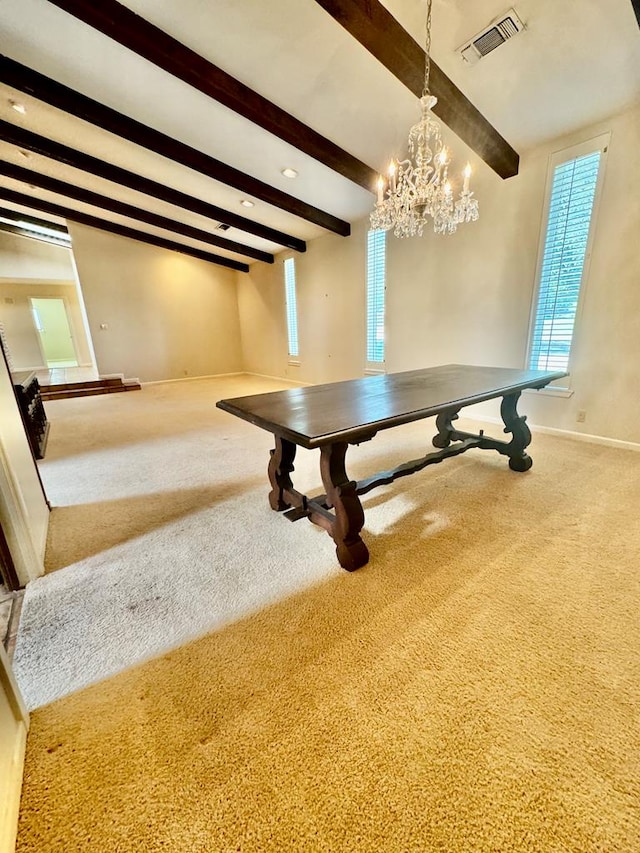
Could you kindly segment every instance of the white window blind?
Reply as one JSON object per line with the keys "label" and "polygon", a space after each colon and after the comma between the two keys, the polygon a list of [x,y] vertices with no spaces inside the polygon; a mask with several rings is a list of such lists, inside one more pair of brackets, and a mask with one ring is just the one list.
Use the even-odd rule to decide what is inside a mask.
{"label": "white window blind", "polygon": [[375,364],[384,362],[385,358],[385,277],[386,255],[386,232],[382,230],[369,230],[367,241],[367,333],[366,337],[367,345],[367,362]]}
{"label": "white window blind", "polygon": [[529,362],[530,369],[553,370],[566,370],[568,365],[591,225],[601,154],[599,150],[562,163],[554,169],[549,205],[548,218],[541,267],[537,303],[533,325]]}
{"label": "white window blind", "polygon": [[295,263],[293,258],[289,258],[284,261],[285,292],[286,304],[286,313],[288,337],[288,353],[290,357],[299,357],[298,327],[295,270]]}

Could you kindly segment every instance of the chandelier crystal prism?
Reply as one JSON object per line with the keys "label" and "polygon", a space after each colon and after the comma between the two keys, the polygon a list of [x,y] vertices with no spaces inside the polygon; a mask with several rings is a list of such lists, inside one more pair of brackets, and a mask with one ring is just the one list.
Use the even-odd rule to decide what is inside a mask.
{"label": "chandelier crystal prism", "polygon": [[380,175],[377,187],[377,202],[370,216],[371,229],[392,230],[396,237],[422,236],[424,227],[432,222],[435,233],[455,233],[459,224],[477,220],[479,216],[478,202],[469,187],[471,168],[468,163],[464,170],[462,188],[458,198],[454,200],[453,189],[448,176],[450,158],[441,136],[441,127],[431,111],[438,99],[429,93],[430,58],[431,0],[427,0],[425,64],[425,75],[422,95],[420,99],[421,115],[419,122],[410,129],[408,140],[409,159],[390,162],[387,181]]}

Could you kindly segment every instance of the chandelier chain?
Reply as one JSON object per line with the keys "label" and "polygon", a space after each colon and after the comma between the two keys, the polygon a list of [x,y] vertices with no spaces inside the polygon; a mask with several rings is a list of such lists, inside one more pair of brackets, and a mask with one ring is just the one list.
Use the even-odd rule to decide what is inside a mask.
{"label": "chandelier chain", "polygon": [[422,95],[424,97],[430,94],[429,89],[430,72],[431,60],[430,56],[431,48],[431,22],[432,0],[427,0],[427,7],[425,27],[425,68]]}

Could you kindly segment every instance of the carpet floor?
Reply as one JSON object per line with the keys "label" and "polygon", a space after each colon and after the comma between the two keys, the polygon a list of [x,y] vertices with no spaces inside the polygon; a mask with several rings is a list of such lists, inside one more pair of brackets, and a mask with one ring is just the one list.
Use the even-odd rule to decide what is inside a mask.
{"label": "carpet floor", "polygon": [[[17,851],[90,851],[446,851],[450,853],[629,851],[640,850],[640,572],[640,456],[636,453],[534,434],[532,471],[518,475],[495,453],[473,451],[371,493],[363,501],[371,563],[351,575],[337,567],[330,538],[304,520],[292,525],[267,509],[265,473],[269,435],[212,408],[216,399],[276,387],[265,380],[233,378],[155,386],[136,394],[57,401],[47,407],[52,427],[43,477],[54,506],[45,575],[28,589],[16,654],[21,685],[35,707],[29,736]],[[357,478],[422,454],[432,432],[424,422],[388,431],[349,453],[349,472]],[[305,491],[318,483],[315,454],[300,453],[293,481]]]}

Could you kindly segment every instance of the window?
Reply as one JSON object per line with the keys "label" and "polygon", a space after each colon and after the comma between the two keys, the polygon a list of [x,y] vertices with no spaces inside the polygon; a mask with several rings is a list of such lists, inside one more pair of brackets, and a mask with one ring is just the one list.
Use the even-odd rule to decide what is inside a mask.
{"label": "window", "polygon": [[528,361],[530,369],[551,370],[568,370],[581,287],[585,277],[594,222],[594,212],[600,174],[609,139],[607,135],[584,145],[561,153],[552,161],[549,179],[547,214],[539,264],[537,300],[533,317]]}
{"label": "window", "polygon": [[385,276],[386,254],[386,232],[382,230],[369,230],[367,240],[367,315],[366,354],[367,366],[375,369],[385,362]]}
{"label": "window", "polygon": [[299,358],[298,327],[296,291],[295,263],[293,258],[289,258],[284,261],[285,294],[286,302],[286,313],[288,337],[288,351],[289,357]]}

